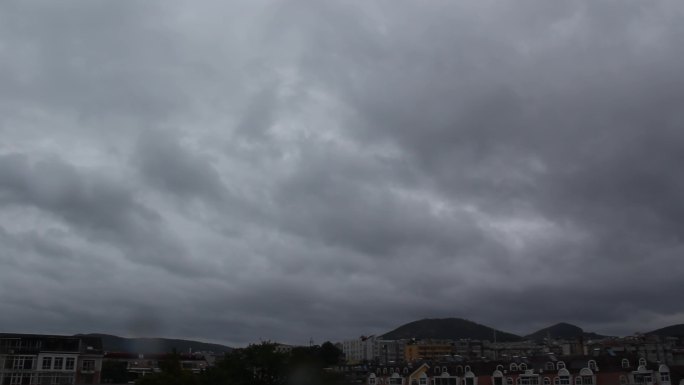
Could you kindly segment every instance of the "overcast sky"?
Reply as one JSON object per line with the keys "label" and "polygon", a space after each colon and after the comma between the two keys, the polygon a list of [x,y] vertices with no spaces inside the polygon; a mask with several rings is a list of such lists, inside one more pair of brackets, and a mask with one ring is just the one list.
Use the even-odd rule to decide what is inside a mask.
{"label": "overcast sky", "polygon": [[240,346],[265,339],[300,344],[385,332],[415,319],[457,316],[522,335],[563,320],[598,333],[624,335],[684,322],[684,242],[684,4],[679,0],[647,1],[447,1],[389,0],[367,1],[4,1],[0,6],[0,327],[5,332],[72,333],[86,332],[193,338]]}

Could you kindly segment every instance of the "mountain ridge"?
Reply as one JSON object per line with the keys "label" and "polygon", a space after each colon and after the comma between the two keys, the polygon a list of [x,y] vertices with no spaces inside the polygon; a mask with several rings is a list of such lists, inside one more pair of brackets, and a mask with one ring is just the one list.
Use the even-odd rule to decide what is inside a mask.
{"label": "mountain ridge", "polygon": [[676,324],[660,328],[643,334],[650,335],[656,335],[662,337],[684,337],[684,324]]}
{"label": "mountain ridge", "polygon": [[97,337],[101,338],[104,350],[110,352],[143,353],[165,353],[173,351],[174,349],[178,352],[203,351],[211,351],[215,353],[231,352],[233,348],[224,345],[190,340],[153,337],[127,338],[109,334],[97,333],[90,333],[88,334],[78,334],[75,336]]}
{"label": "mountain ridge", "polygon": [[452,318],[427,318],[407,323],[398,327],[391,331],[380,336],[384,339],[406,339],[410,338],[425,339],[468,339],[491,340],[495,339],[500,342],[504,342],[521,341],[520,336],[502,331],[462,318],[450,317]]}
{"label": "mountain ridge", "polygon": [[591,332],[586,332],[581,328],[575,325],[565,322],[560,322],[553,325],[543,328],[525,336],[523,338],[527,340],[542,341],[546,338],[557,339],[575,339],[579,337],[587,339],[602,339],[608,337]]}

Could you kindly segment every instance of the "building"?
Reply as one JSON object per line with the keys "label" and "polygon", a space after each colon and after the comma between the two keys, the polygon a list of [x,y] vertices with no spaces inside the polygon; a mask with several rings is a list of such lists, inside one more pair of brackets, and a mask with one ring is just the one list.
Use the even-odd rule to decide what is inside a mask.
{"label": "building", "polygon": [[375,343],[376,345],[375,352],[376,350],[376,361],[381,364],[387,365],[391,364],[404,362],[404,356],[405,347],[408,341],[406,340],[384,340],[376,339]]}
{"label": "building", "polygon": [[371,336],[369,337],[363,336],[357,339],[347,340],[342,342],[342,351],[345,356],[346,361],[349,363],[356,363],[367,362],[375,359],[377,355],[376,352],[376,336]]}
{"label": "building", "polygon": [[521,358],[515,360],[497,361],[449,362],[429,361],[418,364],[392,365],[381,365],[369,368],[366,384],[371,385],[674,385],[682,383],[684,371],[677,367],[673,372],[667,365],[655,362],[647,363],[646,359],[627,356],[594,357],[590,356],[577,356],[560,359],[547,357]]}
{"label": "building", "polygon": [[103,354],[101,338],[91,337],[65,336],[25,334],[14,334],[0,333],[0,385],[45,385],[100,384]]}
{"label": "building", "polygon": [[117,353],[113,352],[104,354],[104,361],[120,363],[129,374],[129,379],[136,379],[148,374],[161,372],[161,363],[167,360],[177,359],[182,369],[196,374],[206,370],[210,364],[203,353],[184,353],[175,355],[171,353],[149,354],[123,353],[124,352]]}
{"label": "building", "polygon": [[416,342],[410,343],[405,346],[404,353],[404,360],[407,362],[412,362],[422,360],[437,360],[447,356],[452,356],[456,350],[453,342],[447,341],[439,341],[423,340]]}

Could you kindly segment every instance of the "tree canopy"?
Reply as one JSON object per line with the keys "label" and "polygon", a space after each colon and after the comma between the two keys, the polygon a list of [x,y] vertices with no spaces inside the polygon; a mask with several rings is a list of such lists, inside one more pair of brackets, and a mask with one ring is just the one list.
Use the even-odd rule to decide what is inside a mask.
{"label": "tree canopy", "polygon": [[341,384],[340,376],[328,368],[338,363],[341,357],[341,351],[328,341],[321,346],[301,347],[295,347],[289,352],[279,352],[276,344],[267,342],[259,344],[255,344],[243,349],[237,349],[225,355],[223,359],[217,361],[216,365],[198,374],[182,370],[178,355],[174,354],[167,360],[159,364],[161,372],[142,377],[137,381],[137,385],[283,385],[325,385]]}

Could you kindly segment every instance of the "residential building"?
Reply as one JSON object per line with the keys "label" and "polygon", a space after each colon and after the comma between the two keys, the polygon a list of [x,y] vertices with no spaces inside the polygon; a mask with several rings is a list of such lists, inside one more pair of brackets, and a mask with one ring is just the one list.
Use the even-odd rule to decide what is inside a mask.
{"label": "residential building", "polygon": [[455,349],[453,342],[447,341],[441,341],[421,340],[423,341],[414,342],[406,344],[404,351],[404,360],[407,362],[412,362],[420,360],[438,360],[448,356],[453,356]]}
{"label": "residential building", "polygon": [[376,352],[376,336],[361,336],[360,338],[348,340],[342,342],[342,350],[346,360],[349,363],[357,363],[370,361],[375,359],[377,355]]}
{"label": "residential building", "polygon": [[376,354],[375,361],[381,364],[387,365],[404,362],[404,353],[405,347],[408,341],[406,340],[387,340],[375,339],[375,350]]}
{"label": "residential building", "polygon": [[209,367],[209,363],[203,353],[183,353],[175,356],[169,353],[155,354],[114,353],[105,353],[104,360],[108,362],[120,362],[125,363],[125,367],[131,378],[137,378],[152,373],[161,372],[161,362],[171,359],[178,359],[180,365],[183,370],[199,373]]}
{"label": "residential building", "polygon": [[0,385],[43,385],[100,384],[103,353],[101,338],[90,337],[0,333]]}
{"label": "residential building", "polygon": [[655,362],[647,363],[646,359],[632,356],[608,356],[596,357],[588,356],[566,357],[559,359],[540,356],[528,359],[524,358],[502,361],[447,362],[436,360],[412,364],[396,365],[380,365],[369,368],[366,384],[371,385],[670,385],[681,384],[684,378],[684,368],[679,367],[672,370],[666,365]]}

